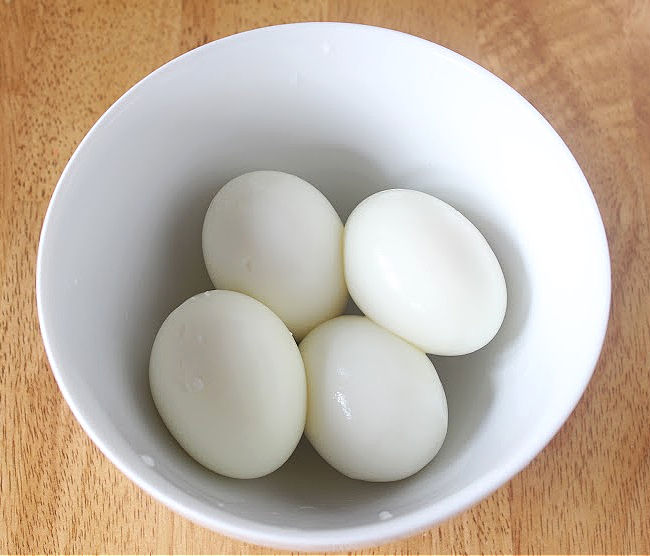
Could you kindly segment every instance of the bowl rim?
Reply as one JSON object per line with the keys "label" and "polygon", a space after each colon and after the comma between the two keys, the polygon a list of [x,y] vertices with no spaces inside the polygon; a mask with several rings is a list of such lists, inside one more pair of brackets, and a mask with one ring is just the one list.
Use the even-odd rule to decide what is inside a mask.
{"label": "bowl rim", "polygon": [[[478,64],[447,48],[422,38],[392,29],[356,23],[326,22],[301,22],[257,28],[221,38],[187,52],[169,61],[140,80],[115,101],[94,124],[76,148],[60,176],[49,203],[40,234],[36,268],[36,300],[40,329],[48,361],[63,397],[82,428],[104,455],[127,477],[151,496],[179,514],[200,525],[241,541],[284,550],[330,551],[360,548],[385,543],[423,531],[465,510],[488,496],[526,467],[544,448],[568,418],[581,398],[596,367],[605,338],[611,305],[611,266],[605,229],[595,199],[586,179],[566,144],[543,116],[527,100],[501,79]],[[250,36],[272,35],[296,28],[309,27],[324,30],[341,30],[382,34],[390,40],[411,41],[480,75],[485,79],[498,82],[504,93],[516,96],[552,133],[560,149],[565,151],[577,172],[577,179],[587,191],[592,202],[589,209],[600,227],[600,238],[594,238],[594,249],[599,249],[602,266],[598,277],[607,293],[607,302],[597,324],[598,332],[593,339],[588,365],[582,370],[579,384],[563,411],[557,413],[542,434],[532,436],[515,450],[504,465],[481,476],[465,487],[436,504],[387,520],[346,528],[305,530],[261,524],[211,507],[197,500],[155,473],[143,473],[142,468],[123,455],[113,441],[108,441],[95,432],[91,417],[77,404],[59,365],[49,332],[52,325],[46,315],[46,296],[43,274],[44,256],[48,233],[52,225],[52,216],[68,177],[72,174],[76,161],[84,147],[119,109],[121,105],[137,94],[143,84],[159,73],[166,72],[184,60],[224,42],[238,41]]]}

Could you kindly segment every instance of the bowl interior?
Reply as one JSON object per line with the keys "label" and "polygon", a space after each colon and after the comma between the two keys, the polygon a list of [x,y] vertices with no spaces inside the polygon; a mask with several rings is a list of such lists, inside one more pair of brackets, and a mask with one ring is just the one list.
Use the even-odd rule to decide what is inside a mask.
{"label": "bowl interior", "polygon": [[[376,541],[425,526],[464,508],[498,486],[528,462],[554,434],[582,394],[600,350],[609,304],[609,263],[603,229],[593,197],[575,161],[553,130],[527,102],[488,72],[441,47],[392,31],[343,24],[306,24],[263,29],[206,45],[168,64],[131,90],[103,117],[78,149],[63,175],[46,220],[39,257],[38,282],[39,311],[48,354],[63,393],[90,436],[124,472],[157,497],[193,519],[227,533],[266,544],[321,547]],[[186,298],[211,287],[201,255],[201,226],[208,204],[220,186],[235,175],[256,169],[275,169],[297,174],[320,188],[344,220],[357,203],[371,193],[390,187],[408,187],[431,193],[459,208],[483,232],[500,260],[507,281],[509,300],[505,323],[494,341],[480,351],[460,358],[432,358],[445,387],[449,406],[449,433],[435,460],[416,476],[398,483],[372,484],[349,480],[328,467],[304,441],[285,467],[260,480],[238,481],[215,475],[191,460],[170,436],[155,410],[148,387],[148,360],[154,337],[165,316]]]}

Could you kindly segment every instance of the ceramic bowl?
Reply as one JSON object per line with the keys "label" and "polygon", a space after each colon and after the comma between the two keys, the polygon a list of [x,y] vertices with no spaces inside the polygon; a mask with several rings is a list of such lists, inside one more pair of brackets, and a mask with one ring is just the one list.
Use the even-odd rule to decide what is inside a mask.
{"label": "ceramic bowl", "polygon": [[[263,28],[210,43],[166,64],[133,87],[102,116],[73,154],[56,187],[43,227],[37,267],[38,310],[47,356],[64,397],[86,432],[109,459],[144,490],[180,514],[215,531],[254,543],[286,549],[335,550],[380,543],[428,528],[479,501],[520,471],[558,431],[583,393],[597,362],[608,320],[610,293],[610,267],[605,233],[594,198],[577,163],[559,136],[530,104],[495,76],[459,55],[425,40],[390,30],[350,24],[316,23]],[[218,188],[236,175],[256,169],[274,169],[297,174],[317,186],[345,219],[359,200],[388,187],[413,188],[434,194],[459,209],[483,232],[501,262],[508,286],[509,303],[503,327],[489,346],[465,357],[433,358],[449,399],[449,431],[443,448],[431,464],[407,480],[382,485],[353,481],[335,472],[303,441],[288,463],[266,478],[241,481],[218,476],[193,461],[171,437],[154,408],[148,385],[148,361],[155,334],[168,313],[188,297],[211,287],[201,255],[201,231],[204,214]]]}

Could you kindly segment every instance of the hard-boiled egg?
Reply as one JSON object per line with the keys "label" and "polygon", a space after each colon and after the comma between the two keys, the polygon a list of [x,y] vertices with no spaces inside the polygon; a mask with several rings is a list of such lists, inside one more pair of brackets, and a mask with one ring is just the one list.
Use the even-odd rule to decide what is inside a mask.
{"label": "hard-boiled egg", "polygon": [[206,214],[203,229],[203,250],[206,266],[215,287],[242,292],[259,300],[276,313],[298,339],[318,324],[342,313],[347,301],[347,290],[344,279],[342,254],[343,226],[339,217],[330,203],[315,187],[295,176],[277,171],[257,171],[242,175],[228,182],[215,196]]}
{"label": "hard-boiled egg", "polygon": [[362,311],[372,320],[429,353],[444,355],[458,355],[472,352],[484,346],[495,336],[503,321],[506,308],[506,284],[499,262],[484,237],[472,223],[453,207],[430,195],[417,191],[396,189],[379,192],[362,201],[354,210],[346,223],[344,249],[345,275],[350,295]]}
{"label": "hard-boiled egg", "polygon": [[243,294],[227,291],[210,291],[190,298],[169,315],[158,332],[152,350],[150,362],[150,387],[157,409],[169,430],[183,448],[197,461],[213,471],[233,478],[254,478],[268,474],[283,464],[294,450],[303,432],[306,412],[306,388],[304,368],[298,348],[289,331],[275,314],[261,303]]}
{"label": "hard-boiled egg", "polygon": [[312,445],[328,463],[348,477],[369,481],[393,481],[412,475],[428,463],[440,449],[447,431],[447,405],[443,388],[433,365],[423,352],[362,316],[342,316],[322,324],[308,334],[299,346],[306,369],[309,401],[305,432]]}

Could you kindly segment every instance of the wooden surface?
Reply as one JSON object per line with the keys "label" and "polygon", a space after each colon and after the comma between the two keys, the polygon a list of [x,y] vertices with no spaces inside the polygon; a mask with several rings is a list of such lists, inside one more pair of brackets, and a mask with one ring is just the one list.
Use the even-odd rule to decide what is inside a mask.
{"label": "wooden surface", "polygon": [[650,0],[495,1],[371,0],[274,1],[230,0],[206,3],[187,1],[66,1],[0,0],[0,552],[256,552],[265,551],[209,532],[176,515],[135,487],[90,442],[64,403],[47,364],[38,329],[34,294],[36,250],[41,224],[52,190],[68,158],[91,125],[124,91],[159,65],[198,45],[246,29],[278,23],[308,20],[354,21],[395,28],[438,42],[480,63],[516,88],[545,115],[573,151],[596,195],[608,234],[612,256],[613,296],[611,320],[603,354],[586,394],[560,433],[527,469],[476,507],[423,534],[378,548],[372,552],[650,552],[650,229]]}

